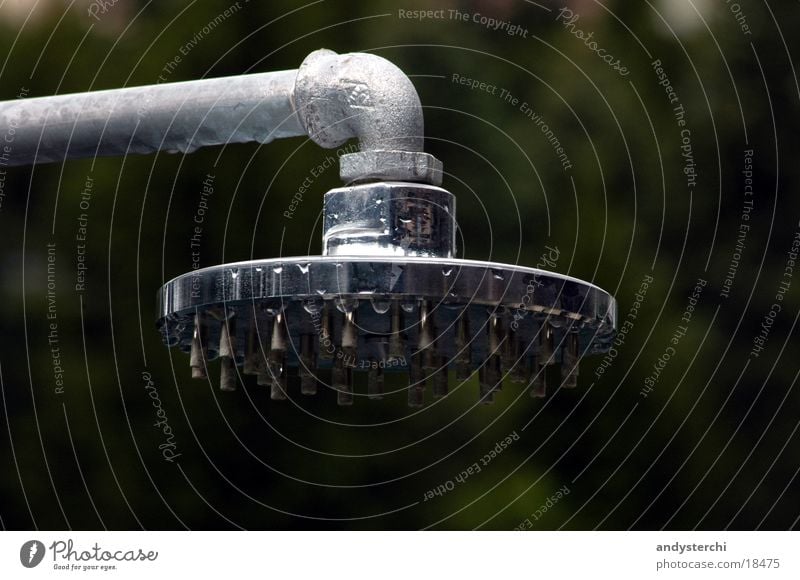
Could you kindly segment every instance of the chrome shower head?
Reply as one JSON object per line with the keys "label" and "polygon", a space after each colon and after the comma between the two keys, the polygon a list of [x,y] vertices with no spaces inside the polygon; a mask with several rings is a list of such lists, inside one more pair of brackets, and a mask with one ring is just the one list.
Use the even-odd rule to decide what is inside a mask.
{"label": "chrome shower head", "polygon": [[[206,378],[210,360],[219,359],[222,390],[235,390],[239,374],[256,376],[258,385],[269,386],[272,399],[316,394],[320,387],[336,390],[339,405],[351,405],[358,396],[376,400],[384,395],[384,373],[404,372],[408,377],[408,404],[413,407],[424,405],[426,386],[431,385],[434,398],[447,395],[452,380],[462,382],[477,374],[480,402],[490,403],[505,382],[530,390],[531,397],[545,396],[548,366],[560,365],[561,386],[576,387],[581,357],[608,351],[615,334],[615,300],[593,284],[543,270],[503,264],[456,259],[455,196],[440,187],[423,183],[382,181],[358,184],[329,191],[324,199],[323,255],[241,262],[192,271],[165,284],[159,294],[159,326],[167,344],[189,352],[193,377]],[[354,372],[368,374],[366,392],[354,392]]]}

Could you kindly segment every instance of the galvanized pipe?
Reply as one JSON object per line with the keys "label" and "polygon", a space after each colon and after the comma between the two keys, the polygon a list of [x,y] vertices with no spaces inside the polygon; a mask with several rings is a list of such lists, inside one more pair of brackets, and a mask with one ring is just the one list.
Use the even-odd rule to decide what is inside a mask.
{"label": "galvanized pipe", "polygon": [[5,165],[19,165],[63,161],[69,158],[147,154],[159,151],[189,153],[204,146],[251,142],[267,143],[277,138],[306,135],[305,130],[296,114],[292,101],[297,71],[290,70],[229,77],[9,101],[0,103],[0,135],[8,135],[4,144],[9,146]]}
{"label": "galvanized pipe", "polygon": [[0,102],[1,164],[9,166],[63,161],[72,158],[149,154],[158,151],[190,153],[201,147],[246,142],[266,143],[278,138],[308,135],[323,147],[336,147],[351,137],[359,140],[361,152],[378,152],[382,157],[350,160],[345,177],[348,182],[362,177],[383,177],[384,165],[397,174],[396,159],[412,152],[408,180],[430,180],[431,159],[421,153],[423,142],[423,114],[417,93],[408,77],[392,63],[375,55],[356,53],[340,55],[326,49],[313,52],[298,69],[229,77]]}

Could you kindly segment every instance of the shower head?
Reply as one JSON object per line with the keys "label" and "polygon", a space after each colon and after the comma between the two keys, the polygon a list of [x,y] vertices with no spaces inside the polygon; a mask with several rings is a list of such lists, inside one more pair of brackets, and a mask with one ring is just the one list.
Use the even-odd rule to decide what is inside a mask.
{"label": "shower head", "polygon": [[[447,395],[452,379],[460,383],[477,374],[480,402],[491,403],[504,384],[530,389],[531,397],[545,396],[549,366],[560,366],[561,386],[576,387],[581,357],[607,351],[615,334],[615,300],[600,288],[577,279],[538,269],[456,258],[455,235],[457,226],[454,195],[431,184],[387,181],[358,184],[329,191],[324,198],[323,255],[240,262],[192,271],[165,284],[159,295],[159,325],[166,343],[189,353],[193,377],[206,379],[209,361],[219,359],[222,390],[234,390],[241,375],[256,375],[257,384],[270,387],[271,399],[282,400],[295,394],[314,395],[320,387],[334,389],[339,405],[352,405],[356,398],[382,399],[385,374],[402,372],[408,376],[408,404],[413,407],[424,405],[427,385],[435,398]],[[367,373],[366,392],[354,391],[354,373]]]}

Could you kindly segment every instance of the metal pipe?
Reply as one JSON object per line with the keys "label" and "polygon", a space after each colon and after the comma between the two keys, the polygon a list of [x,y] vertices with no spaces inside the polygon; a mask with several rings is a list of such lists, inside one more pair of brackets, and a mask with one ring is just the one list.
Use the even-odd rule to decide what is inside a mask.
{"label": "metal pipe", "polygon": [[420,100],[411,80],[394,64],[379,56],[363,53],[338,54],[325,49],[314,52],[306,58],[299,70],[296,86],[295,97],[298,112],[312,139],[324,148],[334,148],[353,138],[359,138],[361,151],[392,151],[423,152],[424,122]]}
{"label": "metal pipe", "polygon": [[9,135],[10,142],[5,165],[19,165],[63,161],[69,158],[147,154],[159,151],[189,153],[204,146],[251,142],[267,143],[277,138],[306,135],[305,130],[295,112],[292,99],[297,71],[291,70],[212,79],[0,102],[0,135]]}
{"label": "metal pipe", "polygon": [[[252,142],[266,143],[278,138],[308,135],[322,147],[333,148],[352,138],[358,138],[362,152],[379,152],[385,156],[401,152],[421,153],[423,144],[423,122],[421,104],[412,83],[400,69],[379,56],[358,53],[339,55],[329,50],[319,50],[309,55],[298,70],[274,72],[0,102],[0,135],[7,136],[0,163],[9,166],[63,161],[72,158],[153,153],[157,151],[189,153],[205,146]],[[348,179],[375,175],[374,160],[369,158],[349,170]],[[414,171],[427,179],[427,172],[414,167]],[[413,163],[431,164],[427,157],[417,161]],[[391,158],[378,165],[393,165]]]}

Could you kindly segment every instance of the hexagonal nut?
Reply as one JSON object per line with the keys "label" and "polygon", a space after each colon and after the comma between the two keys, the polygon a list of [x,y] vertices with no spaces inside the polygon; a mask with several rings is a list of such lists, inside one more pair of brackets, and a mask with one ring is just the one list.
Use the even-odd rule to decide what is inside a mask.
{"label": "hexagonal nut", "polygon": [[340,177],[347,184],[373,180],[386,181],[401,181],[425,183],[438,186],[442,184],[443,170],[443,164],[432,155],[422,152],[399,151],[389,150],[376,150],[347,154],[340,156]]}

